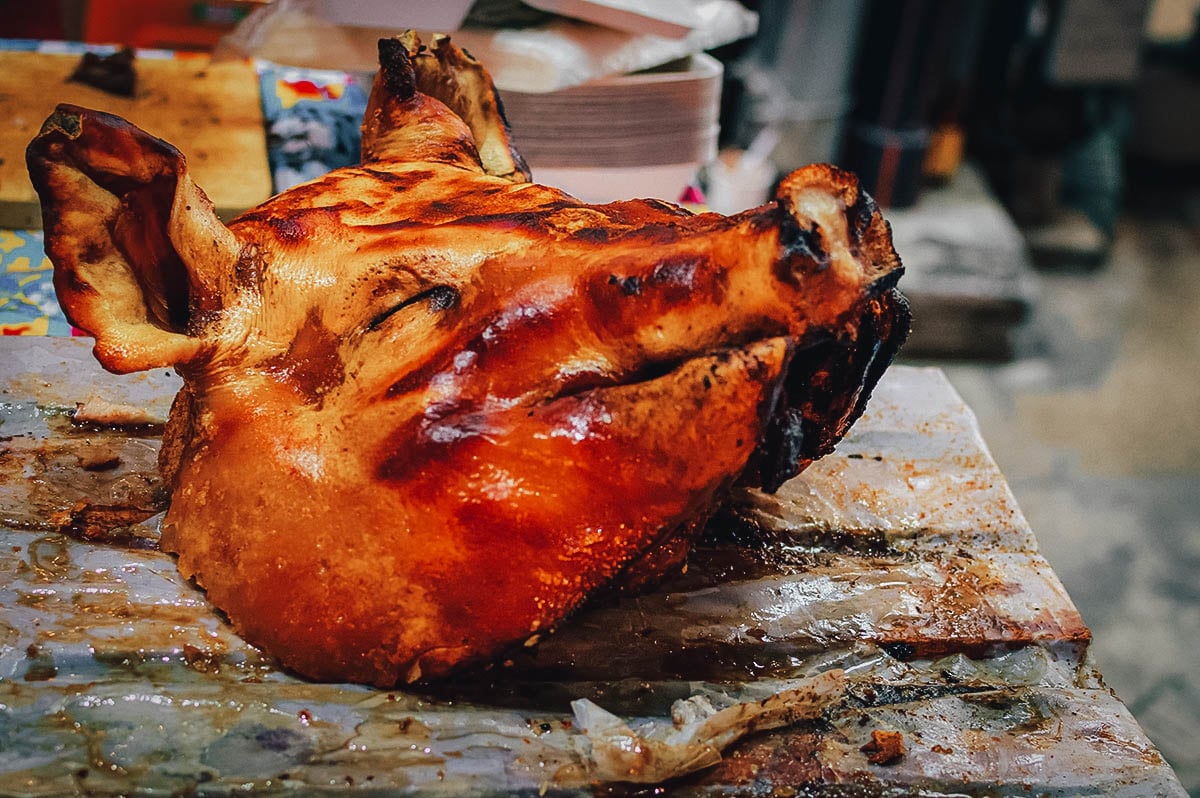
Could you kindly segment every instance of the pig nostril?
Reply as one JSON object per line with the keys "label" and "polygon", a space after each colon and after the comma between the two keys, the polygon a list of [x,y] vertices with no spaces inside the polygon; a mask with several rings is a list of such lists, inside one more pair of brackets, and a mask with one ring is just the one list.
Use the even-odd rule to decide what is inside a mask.
{"label": "pig nostril", "polygon": [[624,296],[638,296],[641,292],[641,279],[637,276],[632,276],[621,278],[615,275],[610,275],[609,280],[609,284],[619,285]]}
{"label": "pig nostril", "polygon": [[785,256],[789,258],[799,257],[812,262],[821,270],[828,266],[829,255],[822,245],[822,238],[816,223],[811,223],[807,226],[802,226],[798,220],[789,215],[780,226],[780,243],[783,248]]}
{"label": "pig nostril", "polygon": [[776,277],[783,283],[797,288],[801,287],[799,276],[802,272],[818,273],[825,271],[830,266],[830,256],[823,246],[821,233],[816,223],[811,222],[805,227],[792,215],[786,214],[779,225],[779,241],[782,254],[775,267]]}

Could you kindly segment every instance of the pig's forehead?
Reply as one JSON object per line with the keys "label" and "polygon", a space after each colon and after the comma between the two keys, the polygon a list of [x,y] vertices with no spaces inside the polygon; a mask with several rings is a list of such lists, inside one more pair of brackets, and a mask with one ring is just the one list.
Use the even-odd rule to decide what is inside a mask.
{"label": "pig's forehead", "polygon": [[253,240],[266,247],[296,254],[310,248],[381,261],[400,257],[408,248],[468,252],[485,241],[502,255],[506,248],[499,243],[509,234],[534,236],[540,241],[585,241],[595,245],[632,233],[665,243],[719,224],[716,220],[703,221],[675,205],[649,200],[588,206],[560,190],[532,183],[514,184],[501,179],[441,165],[414,163],[389,168],[355,167],[337,170],[315,181],[299,185],[239,217],[231,225],[243,240]]}
{"label": "pig's forehead", "polygon": [[230,226],[240,240],[253,245],[262,256],[263,265],[278,278],[318,279],[322,274],[344,280],[443,280],[470,272],[487,255],[503,257],[507,251],[519,256],[521,248],[504,234],[522,229],[546,233],[555,225],[554,216],[575,202],[559,191],[539,186],[509,184],[487,176],[465,175],[460,170],[423,168],[419,165],[393,173],[358,168],[339,170],[318,180],[295,187],[235,219]]}
{"label": "pig's forehead", "polygon": [[442,165],[415,163],[388,168],[360,167],[341,168],[320,178],[292,188],[235,219],[231,226],[269,232],[285,243],[297,243],[325,227],[368,231],[380,234],[417,230],[465,218],[480,218],[500,214],[541,214],[579,203],[559,190],[533,184],[515,184],[496,178]]}
{"label": "pig's forehead", "polygon": [[[417,163],[384,170],[368,166],[343,169],[289,190],[235,220],[230,226],[241,241],[254,244],[262,255],[261,267],[267,290],[316,290],[324,302],[337,296],[368,304],[382,296],[416,292],[444,284],[469,293],[471,284],[486,283],[496,290],[544,272],[545,258],[594,262],[609,252],[615,257],[649,258],[652,252],[677,246],[688,236],[701,237],[732,222],[710,213],[699,217],[668,203],[642,200],[587,207],[559,190],[534,184],[515,184],[458,169]],[[614,248],[603,246],[620,240],[629,246]]]}

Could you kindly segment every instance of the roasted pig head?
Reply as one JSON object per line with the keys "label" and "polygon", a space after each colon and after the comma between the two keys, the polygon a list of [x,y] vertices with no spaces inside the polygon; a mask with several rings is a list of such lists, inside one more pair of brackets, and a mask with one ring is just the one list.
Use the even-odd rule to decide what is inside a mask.
{"label": "roasted pig head", "polygon": [[109,114],[61,105],[29,147],[28,164],[43,203],[46,242],[61,303],[72,322],[96,337],[96,358],[116,373],[172,366],[185,378],[165,435],[162,466],[172,493],[161,542],[245,637],[303,676],[387,685],[439,677],[464,664],[480,663],[551,630],[596,590],[619,581],[643,581],[677,565],[691,532],[739,479],[772,488],[830,449],[853,421],[908,328],[906,304],[893,287],[901,271],[885,221],[850,175],[823,165],[788,175],[771,203],[729,218],[644,199],[591,207],[556,189],[536,185],[513,148],[491,80],[477,62],[439,36],[427,47],[408,35],[380,42],[381,66],[363,126],[363,163],[288,190],[224,226],[175,148]]}

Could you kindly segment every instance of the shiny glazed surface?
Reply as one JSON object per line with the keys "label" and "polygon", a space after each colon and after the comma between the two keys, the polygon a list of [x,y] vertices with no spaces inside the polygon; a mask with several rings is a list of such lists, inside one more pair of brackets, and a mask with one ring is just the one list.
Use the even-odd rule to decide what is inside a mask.
{"label": "shiny glazed surface", "polygon": [[168,423],[161,461],[172,499],[161,541],[243,635],[304,676],[385,684],[431,678],[535,641],[605,584],[648,581],[680,565],[688,536],[739,478],[774,487],[831,448],[853,421],[907,329],[907,311],[893,287],[901,269],[882,217],[849,175],[820,165],[787,176],[775,202],[733,217],[688,212],[652,199],[589,207],[554,189],[532,184],[508,137],[487,72],[443,38],[426,49],[410,36],[381,42],[381,68],[364,123],[363,163],[289,190],[223,227],[175,149],[111,115],[62,105],[29,149],[30,170],[40,193],[59,300],[74,323],[96,336],[100,363],[119,373],[175,364],[185,381]]}

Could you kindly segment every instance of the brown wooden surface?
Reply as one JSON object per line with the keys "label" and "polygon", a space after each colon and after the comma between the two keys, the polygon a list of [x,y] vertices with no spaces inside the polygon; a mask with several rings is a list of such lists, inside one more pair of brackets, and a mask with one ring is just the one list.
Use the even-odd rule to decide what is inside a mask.
{"label": "brown wooden surface", "polygon": [[0,51],[0,228],[41,228],[40,207],[26,171],[24,150],[56,105],[63,102],[95,108],[120,115],[149,132],[174,144],[184,153],[197,183],[207,192],[222,217],[228,218],[265,200],[272,192],[257,74],[249,62],[210,63],[207,55],[164,59],[143,57],[136,60],[137,84],[134,98],[120,97],[67,79],[80,59],[78,55]]}

